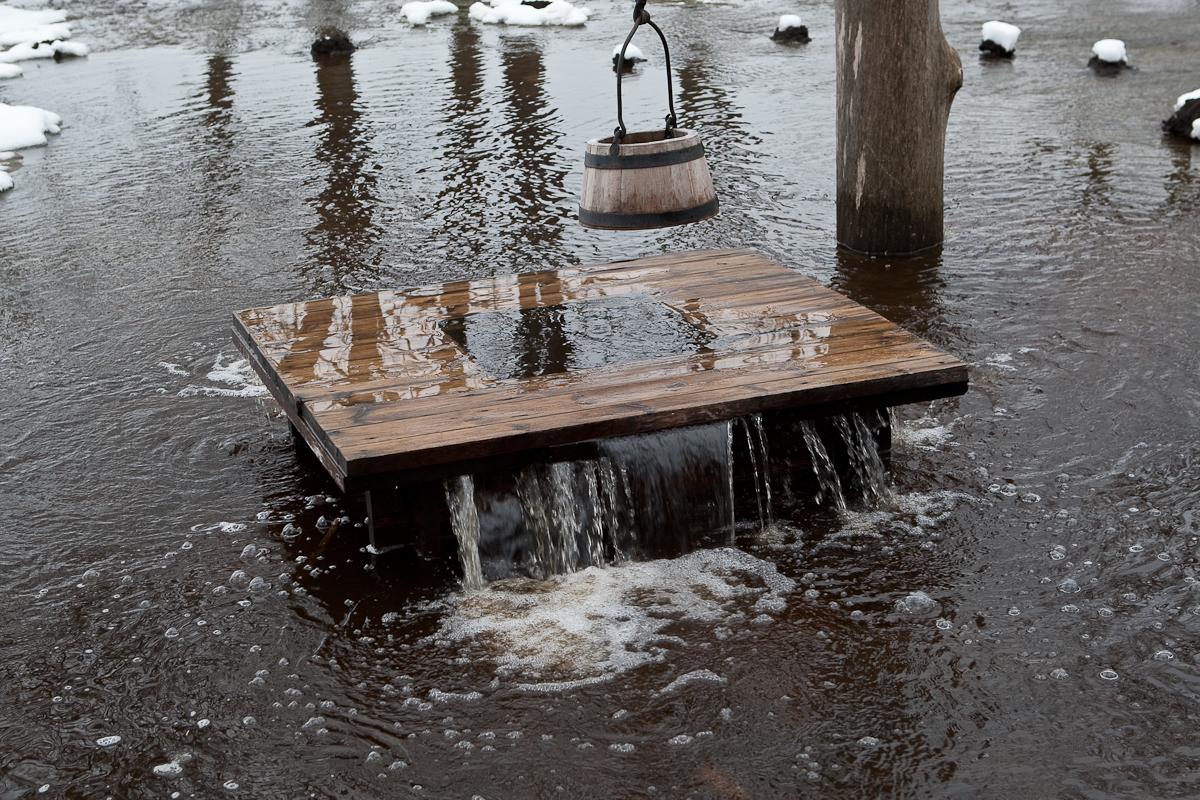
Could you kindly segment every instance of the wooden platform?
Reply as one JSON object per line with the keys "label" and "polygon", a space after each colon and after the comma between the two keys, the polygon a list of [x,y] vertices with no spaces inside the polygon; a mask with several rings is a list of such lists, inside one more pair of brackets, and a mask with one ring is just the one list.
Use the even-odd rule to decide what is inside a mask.
{"label": "wooden platform", "polygon": [[753,251],[675,253],[632,261],[293,303],[238,312],[233,320],[237,342],[302,437],[342,489],[368,488],[373,479],[401,472],[466,469],[479,462],[537,449],[731,418],[755,412],[795,408],[834,411],[848,404],[893,405],[964,393],[968,377],[965,365],[847,298]]}

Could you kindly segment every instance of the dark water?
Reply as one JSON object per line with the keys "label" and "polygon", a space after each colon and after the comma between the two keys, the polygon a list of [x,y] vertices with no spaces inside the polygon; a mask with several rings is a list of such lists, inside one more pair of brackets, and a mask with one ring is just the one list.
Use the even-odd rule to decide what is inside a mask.
{"label": "dark water", "polygon": [[[572,218],[585,140],[612,130],[610,50],[626,30],[628,7],[599,1],[585,29],[513,30],[442,17],[425,29],[407,29],[390,3],[146,3],[78,2],[77,36],[98,46],[86,61],[29,64],[25,78],[0,84],[0,99],[58,111],[69,125],[47,148],[23,151],[14,190],[0,198],[0,676],[0,797],[46,796],[449,797],[1187,797],[1198,793],[1200,692],[1200,458],[1198,150],[1163,140],[1157,128],[1176,95],[1195,88],[1200,5],[1193,0],[943,3],[947,35],[963,55],[967,83],[954,105],[947,150],[947,244],[939,255],[903,262],[840,255],[833,244],[833,25],[831,3],[664,4],[653,12],[672,38],[681,121],[704,136],[723,209],[716,221],[638,235],[584,231]],[[231,310],[325,294],[499,274],[692,247],[751,245],[863,302],[972,363],[973,391],[959,401],[903,411],[893,454],[895,493],[877,509],[804,516],[726,549],[458,596],[453,566],[401,555],[370,556],[358,498],[340,499],[312,462],[296,456],[286,425],[236,362],[228,325]],[[998,15],[1026,28],[1016,61],[985,65],[975,55],[979,23]],[[350,62],[317,68],[306,55],[313,26],[340,23],[365,44]],[[652,61],[626,82],[627,119],[653,123],[663,116],[662,74]],[[1104,80],[1084,69],[1092,41],[1123,37],[1138,69]],[[799,9],[815,39],[807,48],[778,47],[768,39],[777,15]]]}

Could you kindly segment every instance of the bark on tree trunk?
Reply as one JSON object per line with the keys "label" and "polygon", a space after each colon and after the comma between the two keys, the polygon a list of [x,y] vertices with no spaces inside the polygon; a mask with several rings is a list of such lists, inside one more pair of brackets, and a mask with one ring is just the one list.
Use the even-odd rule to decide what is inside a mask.
{"label": "bark on tree trunk", "polygon": [[937,245],[943,241],[943,178],[945,131],[952,101],[962,82],[961,60],[942,33],[938,0],[837,0],[837,235],[840,244],[863,253],[909,254]]}

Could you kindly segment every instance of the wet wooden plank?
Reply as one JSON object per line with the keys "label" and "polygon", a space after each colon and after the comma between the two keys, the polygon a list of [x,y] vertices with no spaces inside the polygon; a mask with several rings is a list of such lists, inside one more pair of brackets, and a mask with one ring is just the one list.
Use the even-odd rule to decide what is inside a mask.
{"label": "wet wooden plank", "polygon": [[[719,420],[761,411],[866,402],[881,404],[957,394],[966,390],[967,370],[964,364],[834,291],[755,252],[743,250],[666,254],[632,261],[445,284],[393,292],[345,296],[247,310],[234,316],[235,340],[326,469],[343,488],[391,472],[512,456],[530,449],[571,445],[593,439]],[[604,359],[623,352],[620,342],[595,341],[595,336],[620,329],[620,314],[683,332],[671,350],[630,362],[607,363]],[[571,368],[576,353],[602,357],[598,366]],[[532,371],[502,375],[504,364]],[[614,328],[587,329],[598,318]],[[610,335],[639,336],[635,323],[632,329]],[[452,337],[443,325],[454,320],[457,332]]]}

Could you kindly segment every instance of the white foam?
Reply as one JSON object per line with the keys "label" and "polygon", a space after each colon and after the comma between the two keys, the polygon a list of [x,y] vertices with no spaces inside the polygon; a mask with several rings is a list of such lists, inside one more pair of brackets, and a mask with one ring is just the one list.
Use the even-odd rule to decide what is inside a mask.
{"label": "white foam", "polygon": [[267,394],[267,389],[258,379],[248,361],[244,359],[231,358],[226,362],[224,354],[218,354],[211,369],[205,377],[215,383],[225,384],[225,386],[202,386],[190,385],[179,391],[178,396],[260,397]]}
{"label": "white foam", "polygon": [[937,451],[953,437],[949,426],[936,424],[935,420],[926,416],[919,419],[903,423],[893,428],[893,443],[927,451]]}
{"label": "white foam", "polygon": [[434,688],[429,691],[428,697],[431,701],[443,704],[453,702],[473,702],[482,699],[483,695],[479,691],[461,692],[447,692]]}
{"label": "white foam", "polygon": [[459,7],[447,0],[415,0],[404,4],[401,8],[401,13],[410,24],[417,26],[422,26],[428,23],[432,16],[436,16],[456,13]]}
{"label": "white foam", "polygon": [[1005,22],[993,20],[984,23],[982,27],[982,40],[991,41],[1010,53],[1014,53],[1021,31],[1019,27]]}
{"label": "white foam", "polygon": [[47,144],[46,134],[57,134],[61,131],[62,119],[58,114],[31,106],[17,106],[0,103],[0,151],[13,151]]}
{"label": "white foam", "polygon": [[10,79],[22,76],[23,74],[23,69],[19,66],[15,64],[0,63],[0,79]]}
{"label": "white foam", "polygon": [[521,691],[555,692],[608,680],[629,670],[665,659],[668,645],[687,646],[686,633],[670,630],[677,623],[703,622],[708,630],[712,625],[747,621],[757,613],[754,606],[765,596],[783,597],[795,589],[795,582],[778,572],[774,565],[734,548],[701,550],[676,559],[631,563],[605,569],[594,567],[542,581],[519,579],[497,582],[476,591],[451,597],[451,607],[432,639],[440,645],[460,645],[494,661],[499,675],[515,679]]}
{"label": "white foam", "polygon": [[522,4],[519,0],[492,0],[491,5],[483,2],[476,2],[469,9],[470,19],[486,24],[503,24],[517,26],[579,26],[586,23],[591,13],[590,9],[576,6],[567,0],[553,0],[542,9]]}
{"label": "white foam", "polygon": [[1125,44],[1122,40],[1114,39],[1104,39],[1096,42],[1093,46],[1092,52],[1096,57],[1105,62],[1114,64],[1127,63],[1127,53]]}
{"label": "white foam", "polygon": [[793,29],[798,29],[803,27],[802,19],[799,15],[793,14],[786,14],[779,17],[776,30],[781,32]]}
{"label": "white foam", "polygon": [[1177,99],[1174,106],[1174,110],[1177,111],[1181,110],[1186,103],[1192,100],[1200,99],[1200,88],[1194,91],[1180,95]]}
{"label": "white foam", "polygon": [[703,683],[726,684],[727,679],[707,669],[702,669],[689,672],[679,676],[658,692],[658,694],[668,694],[692,683]]}

